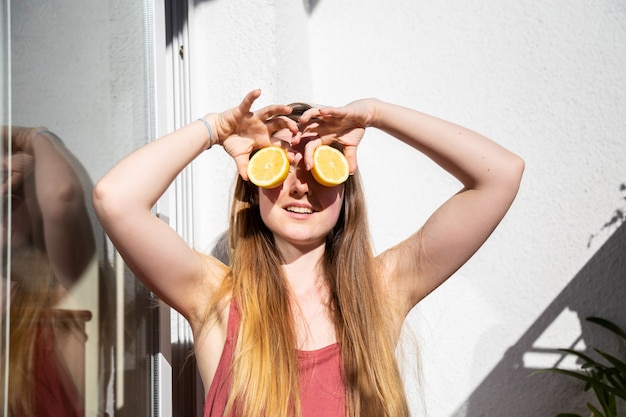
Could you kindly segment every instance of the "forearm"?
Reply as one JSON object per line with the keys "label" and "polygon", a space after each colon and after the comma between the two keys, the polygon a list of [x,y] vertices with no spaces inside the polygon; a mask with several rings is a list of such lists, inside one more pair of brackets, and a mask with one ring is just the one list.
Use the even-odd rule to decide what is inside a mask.
{"label": "forearm", "polygon": [[499,184],[510,186],[506,182],[518,183],[523,167],[523,161],[516,155],[482,135],[460,126],[407,108],[376,100],[376,111],[371,126],[378,128],[395,137],[426,155],[462,182],[467,189],[474,189]]}

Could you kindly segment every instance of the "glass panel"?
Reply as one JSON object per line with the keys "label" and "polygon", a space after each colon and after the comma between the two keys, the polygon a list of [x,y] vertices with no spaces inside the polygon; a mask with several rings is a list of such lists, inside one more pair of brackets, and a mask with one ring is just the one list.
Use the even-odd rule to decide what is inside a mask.
{"label": "glass panel", "polygon": [[[9,246],[3,243],[0,249],[0,276],[3,277],[0,286],[0,415],[4,416],[8,415],[8,399],[3,388],[7,385],[9,362],[9,357],[5,354],[8,343],[9,330],[8,321],[4,319],[8,317],[9,299],[10,294],[7,290],[7,281],[4,277],[8,276],[6,259],[9,259]],[[8,3],[3,0],[0,3],[0,127],[8,126],[9,122],[8,98],[9,94],[9,62],[8,58],[9,44],[9,34]],[[0,231],[0,242],[5,242],[6,230],[6,208],[7,200],[4,191],[0,195],[0,217],[3,221]],[[0,137],[2,144],[0,148],[0,159],[5,160],[7,143]],[[3,188],[6,181],[5,167],[3,167]]]}
{"label": "glass panel", "polygon": [[98,0],[65,1],[43,0],[3,1],[3,29],[10,26],[7,39],[3,39],[3,51],[9,51],[10,69],[0,75],[11,82],[2,91],[10,109],[2,108],[3,137],[4,184],[12,185],[3,195],[7,209],[3,212],[2,313],[3,335],[0,342],[4,367],[0,379],[5,416],[148,416],[154,414],[154,383],[158,314],[153,297],[124,267],[95,219],[91,203],[91,187],[116,161],[154,136],[152,1]]}

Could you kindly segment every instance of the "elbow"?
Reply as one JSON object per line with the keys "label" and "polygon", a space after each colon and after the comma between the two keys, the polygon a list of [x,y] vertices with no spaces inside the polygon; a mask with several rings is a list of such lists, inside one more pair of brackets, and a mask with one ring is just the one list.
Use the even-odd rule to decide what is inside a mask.
{"label": "elbow", "polygon": [[525,167],[525,161],[518,155],[511,153],[504,163],[500,170],[499,181],[503,195],[508,195],[507,199],[511,203],[515,198],[520,187]]}
{"label": "elbow", "polygon": [[86,203],[86,199],[83,188],[80,184],[73,182],[54,184],[42,191],[38,197],[42,215],[49,221],[57,222],[72,218],[76,218],[76,216],[85,212]]}
{"label": "elbow", "polygon": [[92,198],[94,210],[98,218],[103,224],[107,223],[107,220],[114,218],[120,214],[122,210],[119,208],[122,206],[119,202],[119,197],[116,197],[115,188],[106,179],[102,179],[97,182],[93,189]]}
{"label": "elbow", "polygon": [[518,189],[521,183],[521,182],[525,168],[525,161],[519,156],[513,153],[512,160],[510,164],[511,178],[516,189]]}
{"label": "elbow", "polygon": [[482,167],[481,174],[470,178],[469,182],[464,182],[466,189],[490,189],[499,193],[503,193],[515,195],[520,186],[525,167],[525,163],[523,159],[517,155],[508,151],[500,155],[496,158],[492,159],[489,165]]}

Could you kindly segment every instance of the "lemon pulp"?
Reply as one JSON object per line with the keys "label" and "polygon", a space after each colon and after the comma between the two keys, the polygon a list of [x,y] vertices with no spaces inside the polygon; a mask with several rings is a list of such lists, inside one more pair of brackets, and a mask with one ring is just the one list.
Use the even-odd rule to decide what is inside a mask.
{"label": "lemon pulp", "polygon": [[271,146],[261,149],[254,154],[250,160],[247,169],[248,178],[254,184],[263,188],[273,188],[279,185],[284,181],[288,174],[290,165],[287,156],[286,152],[282,147],[276,146]]}
{"label": "lemon pulp", "polygon": [[336,186],[346,181],[349,175],[349,168],[347,160],[341,151],[328,145],[321,145],[315,149],[313,156],[313,167],[310,171],[317,182],[328,187]]}

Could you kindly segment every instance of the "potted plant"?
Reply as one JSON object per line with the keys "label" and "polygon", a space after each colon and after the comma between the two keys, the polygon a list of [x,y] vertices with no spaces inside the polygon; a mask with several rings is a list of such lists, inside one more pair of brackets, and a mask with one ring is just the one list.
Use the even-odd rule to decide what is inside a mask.
{"label": "potted plant", "polygon": [[[603,359],[599,361],[574,349],[559,349],[559,351],[577,356],[582,362],[580,372],[556,368],[551,368],[542,370],[558,373],[579,379],[585,383],[584,387],[585,391],[593,390],[598,403],[596,406],[587,401],[586,406],[592,411],[591,417],[619,417],[618,413],[619,399],[626,401],[626,363],[624,359],[620,359],[599,349],[592,349]],[[589,317],[585,320],[603,327],[618,336],[626,344],[626,331],[615,324],[605,319],[597,317]],[[561,413],[556,417],[582,417],[576,414],[567,413]]]}

